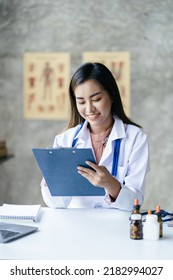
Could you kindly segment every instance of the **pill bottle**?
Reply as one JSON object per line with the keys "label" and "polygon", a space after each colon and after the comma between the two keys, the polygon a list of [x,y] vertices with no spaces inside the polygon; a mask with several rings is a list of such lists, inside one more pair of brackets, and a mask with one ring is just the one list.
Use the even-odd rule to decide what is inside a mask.
{"label": "pill bottle", "polygon": [[130,231],[130,238],[133,239],[138,240],[142,239],[142,219],[141,214],[132,214],[131,216]]}
{"label": "pill bottle", "polygon": [[159,229],[159,237],[162,237],[163,235],[163,221],[161,216],[161,212],[160,205],[157,205],[156,210],[156,212],[155,212],[158,218],[159,226],[160,226]]}
{"label": "pill bottle", "polygon": [[153,215],[151,210],[149,210],[148,213],[148,215],[146,215],[146,220],[143,225],[143,239],[148,240],[158,240],[159,238],[159,224],[157,215],[154,214]]}
{"label": "pill bottle", "polygon": [[137,197],[134,201],[133,211],[132,214],[141,214],[140,211],[140,206],[138,200],[138,199]]}

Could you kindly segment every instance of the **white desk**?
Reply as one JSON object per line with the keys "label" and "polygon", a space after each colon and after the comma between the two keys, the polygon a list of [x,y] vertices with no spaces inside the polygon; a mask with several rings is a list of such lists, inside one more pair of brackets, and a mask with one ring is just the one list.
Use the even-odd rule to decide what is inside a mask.
{"label": "white desk", "polygon": [[168,259],[173,260],[173,228],[167,227],[167,224],[164,224],[164,237],[157,241],[135,240],[131,240],[129,236],[129,217],[130,213],[113,209],[55,209],[43,208],[40,222],[33,224],[39,227],[39,231],[10,243],[0,244],[0,259],[27,259],[34,260],[39,259],[76,260],[117,260],[152,259],[156,260],[163,259]]}

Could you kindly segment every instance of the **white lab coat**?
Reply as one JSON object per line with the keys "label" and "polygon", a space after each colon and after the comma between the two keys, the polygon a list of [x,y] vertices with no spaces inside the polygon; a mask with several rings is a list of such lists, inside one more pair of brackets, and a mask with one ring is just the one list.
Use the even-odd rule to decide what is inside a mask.
{"label": "white lab coat", "polygon": [[[47,206],[55,208],[90,208],[102,207],[107,208],[119,208],[119,209],[131,211],[133,208],[134,199],[137,197],[141,206],[144,199],[144,191],[146,176],[149,169],[149,151],[147,137],[143,130],[137,127],[138,126],[124,124],[120,119],[116,119],[114,123],[113,127],[99,164],[106,167],[110,173],[112,168],[113,146],[114,140],[121,138],[120,150],[118,164],[118,168],[116,177],[122,187],[115,202],[111,202],[108,193],[104,196],[70,197],[52,197],[48,188],[44,183],[44,178],[41,183],[42,196]],[[71,147],[74,137],[79,139],[74,147],[81,148],[92,148],[89,128],[87,128],[87,122],[86,120],[82,128],[76,136],[75,135],[78,130],[80,125],[69,129],[63,133],[56,136],[55,138],[53,147],[63,146],[64,147]]]}

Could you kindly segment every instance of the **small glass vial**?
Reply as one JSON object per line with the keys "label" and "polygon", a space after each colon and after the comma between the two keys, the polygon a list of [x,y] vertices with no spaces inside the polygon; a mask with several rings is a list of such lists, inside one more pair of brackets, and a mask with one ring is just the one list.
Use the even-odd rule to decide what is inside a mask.
{"label": "small glass vial", "polygon": [[130,238],[133,239],[138,240],[142,239],[142,219],[141,214],[132,214],[131,216],[130,231]]}
{"label": "small glass vial", "polygon": [[159,238],[160,237],[164,236],[163,235],[163,223],[161,215],[161,210],[159,205],[157,205],[156,210],[156,215],[157,215],[160,228]]}
{"label": "small glass vial", "polygon": [[150,213],[152,213],[150,209],[148,212],[148,215],[146,215],[146,220],[143,226],[143,239],[148,240],[158,240],[159,238],[159,230],[160,228],[157,215],[153,214]]}

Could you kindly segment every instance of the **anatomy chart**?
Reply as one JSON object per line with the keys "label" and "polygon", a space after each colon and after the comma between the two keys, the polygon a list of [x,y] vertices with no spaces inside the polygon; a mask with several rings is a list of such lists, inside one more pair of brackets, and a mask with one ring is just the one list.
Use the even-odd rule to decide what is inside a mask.
{"label": "anatomy chart", "polygon": [[25,118],[32,119],[57,119],[64,120],[68,118],[68,88],[69,84],[70,64],[70,55],[67,53],[59,53],[25,53],[24,58],[24,114]]}

